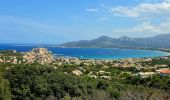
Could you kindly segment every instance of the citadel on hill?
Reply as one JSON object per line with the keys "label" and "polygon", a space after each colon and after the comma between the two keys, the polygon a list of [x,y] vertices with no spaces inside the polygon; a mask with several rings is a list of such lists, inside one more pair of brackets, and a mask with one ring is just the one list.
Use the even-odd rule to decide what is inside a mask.
{"label": "citadel on hill", "polygon": [[49,64],[53,62],[54,60],[54,58],[51,52],[50,52],[45,48],[32,48],[34,49],[30,52],[28,52],[24,53],[23,59],[24,58],[27,62],[28,63],[32,63],[37,62],[43,64]]}
{"label": "citadel on hill", "polygon": [[26,63],[34,63],[36,62],[42,64],[49,64],[53,62],[54,61],[54,57],[53,57],[52,53],[45,48],[33,48],[33,50],[29,52],[22,52],[20,53],[15,50],[3,51],[1,51],[0,58],[1,56],[0,62],[17,64]]}

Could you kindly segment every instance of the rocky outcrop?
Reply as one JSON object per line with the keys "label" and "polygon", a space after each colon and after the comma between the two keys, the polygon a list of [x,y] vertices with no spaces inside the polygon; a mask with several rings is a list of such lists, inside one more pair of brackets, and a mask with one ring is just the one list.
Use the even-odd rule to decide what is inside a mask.
{"label": "rocky outcrop", "polygon": [[30,52],[28,52],[24,53],[24,54],[23,58],[25,59],[27,63],[32,63],[37,62],[41,64],[49,64],[53,62],[54,58],[50,51],[49,51],[45,48],[32,48],[34,49]]}

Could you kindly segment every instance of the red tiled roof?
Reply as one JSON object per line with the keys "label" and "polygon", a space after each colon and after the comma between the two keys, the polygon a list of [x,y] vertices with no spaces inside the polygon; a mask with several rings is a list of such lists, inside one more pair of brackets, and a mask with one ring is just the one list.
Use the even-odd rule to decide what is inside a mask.
{"label": "red tiled roof", "polygon": [[170,74],[170,70],[161,70],[158,72],[166,74]]}

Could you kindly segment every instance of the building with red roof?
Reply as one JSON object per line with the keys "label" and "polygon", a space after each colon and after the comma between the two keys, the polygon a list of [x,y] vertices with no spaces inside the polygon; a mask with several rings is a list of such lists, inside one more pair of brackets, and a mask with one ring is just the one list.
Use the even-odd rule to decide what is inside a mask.
{"label": "building with red roof", "polygon": [[160,70],[159,72],[160,76],[170,76],[170,69],[166,69],[164,70]]}

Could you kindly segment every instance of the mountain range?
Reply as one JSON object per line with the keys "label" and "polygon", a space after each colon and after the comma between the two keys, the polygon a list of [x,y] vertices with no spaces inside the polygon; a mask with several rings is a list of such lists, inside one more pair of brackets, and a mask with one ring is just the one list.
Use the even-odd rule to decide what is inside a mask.
{"label": "mountain range", "polygon": [[97,47],[106,48],[137,48],[135,49],[143,48],[147,49],[148,48],[170,48],[170,34],[160,34],[162,35],[152,36],[154,37],[142,38],[134,38],[123,36],[119,38],[115,38],[106,36],[102,36],[92,40],[83,40],[71,42],[66,43],[62,44],[61,44],[58,46],[65,47],[82,47],[99,48]]}

